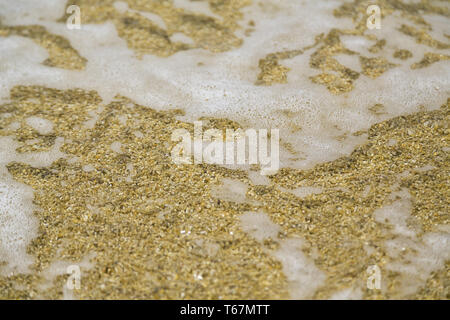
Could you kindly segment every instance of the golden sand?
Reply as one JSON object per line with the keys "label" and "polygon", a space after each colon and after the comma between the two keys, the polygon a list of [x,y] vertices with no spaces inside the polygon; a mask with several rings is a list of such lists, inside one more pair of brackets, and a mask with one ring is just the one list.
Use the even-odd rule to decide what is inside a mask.
{"label": "golden sand", "polygon": [[[354,150],[351,155],[304,170],[286,168],[271,176],[269,185],[254,185],[245,171],[228,169],[214,165],[176,165],[171,160],[171,133],[180,127],[193,131],[193,124],[177,120],[180,110],[159,112],[118,95],[112,103],[104,104],[96,92],[78,89],[60,90],[37,86],[15,86],[10,93],[10,102],[0,105],[0,124],[0,136],[12,136],[20,145],[17,151],[22,153],[51,150],[57,137],[65,138],[60,150],[69,156],[40,169],[17,161],[6,165],[12,176],[35,190],[34,203],[41,209],[34,212],[39,221],[39,234],[27,248],[35,259],[31,274],[0,275],[0,299],[62,298],[66,275],[56,277],[49,287],[41,286],[45,281],[41,272],[57,260],[80,261],[91,253],[93,267],[83,271],[83,285],[74,295],[81,299],[278,299],[291,297],[281,263],[272,256],[282,239],[300,237],[306,240],[304,252],[326,276],[326,281],[311,298],[328,298],[336,291],[364,283],[367,265],[378,265],[386,276],[386,291],[363,289],[363,299],[394,298],[449,299],[450,263],[446,261],[445,268],[431,274],[425,285],[415,293],[403,296],[399,284],[400,273],[382,269],[393,259],[386,252],[385,242],[396,237],[389,222],[376,221],[373,211],[395,201],[389,196],[400,190],[408,190],[412,198],[412,213],[408,226],[420,231],[418,236],[449,223],[450,169],[449,146],[450,100],[435,111],[422,111],[380,122],[369,128],[367,142]],[[119,34],[137,55],[151,54],[166,57],[179,51],[199,48],[220,52],[241,45],[242,41],[234,33],[242,16],[241,10],[249,1],[209,1],[211,10],[222,17],[221,21],[199,14],[193,15],[173,6],[171,1],[126,1],[131,9],[156,13],[167,25],[166,31],[137,13],[121,13],[114,8],[113,1],[74,1],[83,11],[83,23],[113,22]],[[364,22],[357,13],[366,9],[364,0],[340,7],[334,14],[338,17],[351,17],[356,25],[353,30],[332,30],[326,35],[316,35],[315,45],[295,50],[272,53],[259,61],[260,73],[255,85],[287,82],[289,69],[280,64],[281,60],[293,58],[310,50],[310,67],[320,72],[310,80],[325,86],[333,95],[352,91],[361,74],[343,65],[333,57],[338,54],[359,55],[363,74],[373,79],[396,65],[384,57],[369,58],[345,48],[340,40],[341,35],[364,35]],[[18,35],[31,38],[49,52],[50,58],[43,63],[49,66],[70,69],[82,69],[86,62],[65,38],[51,34],[40,26],[0,26],[0,36]],[[245,211],[264,211],[281,229],[278,236],[260,243],[241,229],[239,217]],[[431,6],[427,1],[407,5],[397,1],[380,1],[386,15],[397,10],[427,30],[427,25],[418,12],[449,15],[448,10]],[[248,185],[245,202],[240,203],[217,199],[211,192],[225,178],[238,180]],[[430,48],[449,48],[448,44],[435,40],[425,31],[403,24],[399,30]],[[36,116],[53,122],[53,133],[41,134],[27,124],[25,118]],[[321,187],[323,192],[300,198],[285,190],[307,186]],[[449,56],[431,52],[410,68],[422,68]],[[240,126],[226,119],[206,118],[209,126],[221,129]],[[190,45],[170,41],[169,35],[180,31],[194,39]],[[374,44],[370,52],[381,52],[386,40],[372,38]],[[406,59],[412,56],[407,50],[395,52],[394,58]],[[98,118],[92,128],[85,126],[93,111]],[[383,114],[383,105],[374,105],[370,110],[376,115]],[[121,142],[121,153],[110,149],[113,142]],[[398,259],[407,261],[412,253],[406,249]],[[20,123],[19,129],[11,129],[10,124]],[[425,166],[432,167],[427,171],[416,170]],[[369,255],[366,246],[373,249]]]}

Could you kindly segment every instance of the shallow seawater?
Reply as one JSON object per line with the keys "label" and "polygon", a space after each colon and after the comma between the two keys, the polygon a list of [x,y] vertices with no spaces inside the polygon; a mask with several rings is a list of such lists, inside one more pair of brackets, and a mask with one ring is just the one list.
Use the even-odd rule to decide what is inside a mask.
{"label": "shallow seawater", "polygon": [[[207,0],[199,1],[180,0],[154,1],[134,0],[0,1],[0,298],[111,299],[449,299],[450,274],[449,180],[450,118],[450,9],[448,1],[379,1],[379,28],[371,29],[370,1]],[[211,128],[227,142],[226,130],[249,130],[279,143],[279,164],[267,173],[259,163],[191,161],[185,164],[174,161],[175,131],[194,136],[194,148],[208,148],[210,141],[195,143],[201,120],[203,135]],[[72,4],[80,10],[80,28],[73,28],[75,11],[68,10]],[[79,271],[79,287],[69,287],[74,268]],[[259,160],[263,143],[260,139],[256,147]],[[274,155],[275,144],[266,151]]]}

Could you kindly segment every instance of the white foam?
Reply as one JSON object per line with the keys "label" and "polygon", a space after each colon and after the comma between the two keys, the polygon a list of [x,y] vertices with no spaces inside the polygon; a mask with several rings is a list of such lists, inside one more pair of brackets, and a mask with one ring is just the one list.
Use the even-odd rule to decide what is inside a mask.
{"label": "white foam", "polygon": [[248,172],[248,176],[252,183],[252,184],[257,185],[269,185],[270,183],[270,181],[268,177],[264,175],[261,174],[260,171],[253,171],[249,170]]}
{"label": "white foam", "polygon": [[[90,261],[97,255],[94,253],[90,253],[84,257],[81,261],[77,262],[62,260],[57,260],[53,262],[45,269],[41,273],[44,280],[40,283],[40,288],[45,289],[53,285],[55,278],[60,275],[72,274],[68,268],[72,266],[78,267],[80,272],[80,287],[85,286],[83,279],[83,274],[95,265]],[[69,287],[68,289],[67,283],[63,283],[63,300],[71,300],[75,299],[74,292]]]}
{"label": "white foam", "polygon": [[129,10],[128,4],[126,2],[120,1],[116,1],[113,5],[116,10],[123,14],[124,13],[128,10]]}
{"label": "white foam", "polygon": [[284,273],[287,277],[290,295],[292,299],[304,299],[311,298],[317,288],[322,285],[326,277],[324,273],[316,267],[314,261],[305,255],[302,251],[304,240],[299,238],[289,238],[281,240],[277,237],[282,228],[273,222],[265,212],[246,212],[240,216],[242,230],[258,241],[261,242],[269,238],[279,243],[279,247],[274,251],[268,251],[271,255],[282,263]]}
{"label": "white foam", "polygon": [[276,239],[279,232],[281,228],[270,220],[270,218],[264,213],[250,212],[246,212],[240,216],[242,229],[253,237],[260,242],[264,240],[269,238]]}
{"label": "white foam", "polygon": [[305,186],[303,187],[296,188],[294,189],[290,189],[279,187],[278,188],[282,191],[291,193],[298,197],[303,198],[313,194],[319,194],[323,192],[323,189],[319,187]]}
{"label": "white foam", "polygon": [[110,146],[111,150],[117,153],[122,153],[122,143],[120,141],[117,141],[113,142]]}
{"label": "white foam", "polygon": [[[340,2],[319,2],[265,1],[261,6],[256,3],[244,9],[245,15],[243,25],[250,20],[256,21],[255,31],[245,39],[241,47],[227,52],[213,53],[201,49],[179,52],[167,58],[145,55],[141,61],[118,35],[113,24],[83,25],[81,30],[68,30],[64,24],[51,21],[64,13],[63,5],[48,0],[38,4],[22,0],[19,6],[2,3],[4,10],[0,11],[5,23],[36,23],[45,26],[49,31],[66,37],[82,56],[89,60],[85,71],[71,71],[43,66],[45,51],[30,40],[18,37],[0,38],[0,45],[7,56],[1,59],[5,63],[0,76],[0,97],[7,97],[11,87],[17,84],[39,84],[63,89],[77,87],[97,90],[107,102],[118,93],[129,97],[140,103],[157,109],[184,108],[187,112],[185,119],[192,120],[202,116],[226,117],[256,128],[281,128],[281,138],[291,143],[305,157],[295,160],[285,153],[281,155],[282,166],[309,167],[316,163],[334,159],[351,152],[357,144],[362,143],[365,138],[348,135],[346,141],[337,141],[336,136],[364,129],[383,119],[415,111],[419,104],[431,109],[439,107],[447,99],[449,83],[448,69],[442,67],[444,62],[436,63],[426,68],[414,70],[409,68],[411,62],[398,62],[401,66],[389,70],[374,81],[363,75],[355,82],[355,89],[346,95],[334,96],[323,86],[311,83],[309,77],[320,72],[309,67],[309,51],[292,59],[279,62],[293,69],[288,74],[288,83],[269,86],[255,86],[259,59],[272,52],[301,48],[314,42],[314,36],[322,32],[326,33],[332,28],[349,28],[353,26],[350,19],[337,19],[332,14],[333,9],[339,6]],[[396,30],[404,21],[397,17],[388,17],[382,21],[382,29],[371,32],[389,41],[385,49],[389,54],[399,46],[413,51],[417,60],[430,49]],[[346,46],[365,54],[370,43],[359,37],[342,37]],[[200,12],[206,4],[179,0],[175,5]],[[385,106],[386,114],[381,116],[371,115],[367,108],[379,102]],[[442,19],[429,19],[435,30],[446,30],[446,25]],[[297,116],[289,118],[279,114],[279,109],[287,109]],[[292,134],[288,124],[298,125],[303,129]],[[27,11],[27,20],[19,19]],[[209,9],[202,13],[213,16]],[[40,7],[33,11],[30,6]],[[353,59],[348,56],[339,59]]]}
{"label": "white foam", "polygon": [[8,264],[0,269],[1,273],[24,273],[29,271],[29,265],[33,263],[33,258],[27,254],[26,249],[31,240],[37,236],[37,219],[33,216],[33,211],[38,209],[33,204],[34,192],[32,188],[24,184],[15,181],[5,166],[12,161],[25,163],[35,167],[43,167],[48,166],[54,161],[65,156],[59,149],[63,142],[63,138],[57,138],[54,146],[49,152],[40,152],[20,154],[15,151],[19,144],[10,137],[0,137],[0,261],[4,261]]}
{"label": "white foam", "polygon": [[450,258],[450,235],[447,228],[441,231],[425,233],[421,238],[417,236],[420,229],[415,222],[411,214],[412,207],[411,202],[411,197],[408,191],[404,190],[392,193],[392,197],[400,197],[391,204],[375,210],[374,215],[376,220],[380,222],[389,224],[394,227],[392,231],[395,236],[391,240],[387,240],[385,244],[388,254],[393,260],[386,265],[386,269],[398,272],[400,273],[399,279],[400,289],[397,293],[399,297],[405,297],[406,295],[415,293],[425,282],[432,272],[440,269],[444,267],[444,262]]}
{"label": "white foam", "polygon": [[222,19],[221,16],[220,16],[216,14],[211,11],[207,2],[199,1],[174,0],[174,3],[175,7],[181,8],[190,11],[194,12],[197,14],[202,14],[213,17],[220,20]]}
{"label": "white foam", "polygon": [[55,0],[34,1],[32,0],[16,0],[13,2],[6,0],[0,0],[0,16],[5,24],[16,25],[34,24],[40,20],[58,20],[64,13],[65,6],[67,1]]}
{"label": "white foam", "polygon": [[83,168],[83,171],[87,172],[91,172],[95,170],[95,167],[89,164],[85,164],[87,165],[83,165],[82,170]]}
{"label": "white foam", "polygon": [[26,123],[41,134],[44,135],[50,134],[53,130],[53,123],[49,120],[34,116],[33,116],[26,118]]}
{"label": "white foam", "polygon": [[1,268],[1,274],[9,274],[12,272],[23,273],[29,271],[29,265],[33,263],[33,258],[26,253],[26,248],[30,241],[37,233],[37,222],[33,215],[34,208],[32,202],[34,197],[32,188],[23,184],[16,182],[11,178],[7,178],[3,165],[0,170],[2,177],[0,180],[0,260],[7,263],[6,267]]}
{"label": "white foam", "polygon": [[412,230],[407,224],[408,219],[410,219],[411,215],[412,206],[409,193],[407,190],[403,190],[392,195],[397,196],[401,198],[395,201],[391,204],[377,209],[373,213],[376,221],[383,223],[387,223],[394,226],[393,232],[399,235],[407,237],[415,237],[417,232],[416,230]]}
{"label": "white foam", "polygon": [[400,273],[400,287],[399,294],[402,296],[415,293],[420,287],[424,285],[426,281],[433,271],[439,270],[443,268],[445,263],[450,257],[450,234],[447,232],[434,232],[426,233],[421,239],[403,238],[398,238],[386,242],[391,256],[396,257],[402,251],[409,250],[404,258],[397,258],[385,267],[389,270],[395,271]]}
{"label": "white foam", "polygon": [[336,292],[331,295],[330,300],[358,300],[362,299],[363,296],[362,291],[360,288],[348,288]]}
{"label": "white foam", "polygon": [[226,201],[230,201],[238,203],[243,203],[247,201],[246,194],[248,187],[246,184],[236,179],[225,178],[221,180],[221,184],[213,187],[211,191],[211,195],[222,200]]}
{"label": "white foam", "polygon": [[[390,58],[396,49],[409,49],[415,56],[405,62],[389,59],[399,65],[373,80],[361,75],[350,93],[334,96],[323,86],[311,83],[309,77],[321,72],[309,68],[309,51],[292,59],[279,62],[292,69],[288,74],[288,83],[269,86],[254,86],[259,70],[257,61],[270,53],[284,50],[299,49],[314,42],[314,36],[334,28],[353,28],[351,19],[337,19],[331,14],[343,1],[312,1],[266,0],[245,8],[244,24],[250,20],[256,21],[255,29],[240,48],[221,53],[211,53],[202,49],[182,51],[167,58],[145,55],[140,61],[120,36],[111,22],[97,25],[82,25],[81,30],[68,30],[64,23],[53,22],[63,15],[66,1],[48,0],[0,0],[0,17],[4,24],[18,25],[37,24],[44,26],[51,32],[68,38],[79,54],[89,60],[84,71],[72,71],[41,65],[49,53],[30,39],[14,36],[0,39],[0,99],[7,99],[11,88],[16,85],[40,85],[64,89],[77,87],[89,90],[97,90],[107,104],[116,94],[124,95],[144,105],[158,109],[182,108],[186,110],[185,119],[191,121],[201,116],[227,117],[254,128],[280,128],[281,138],[302,154],[302,159],[292,161],[292,155],[285,152],[281,155],[282,166],[304,168],[348,154],[367,138],[349,136],[343,141],[336,140],[336,136],[365,129],[377,122],[399,115],[417,111],[417,106],[422,105],[427,109],[435,109],[445,102],[449,93],[450,81],[445,62],[438,62],[424,69],[410,70],[410,63],[419,61],[425,52],[432,50],[396,30],[403,20],[397,17],[383,19],[381,29],[372,31],[379,38],[386,38],[388,42],[382,55]],[[4,165],[14,160],[44,167],[63,155],[59,150],[60,139],[50,153],[17,154],[14,150],[17,146],[11,138],[3,137],[0,141],[0,220],[0,252],[6,259],[10,270],[24,271],[32,261],[26,253],[26,245],[36,234],[36,222],[32,214],[32,189],[13,180]],[[377,211],[376,216],[379,221],[388,218],[398,237],[387,244],[392,255],[399,254],[397,248],[408,247],[419,251],[410,265],[400,260],[388,267],[407,275],[413,284],[405,284],[405,288],[416,288],[431,271],[441,267],[449,252],[448,232],[426,234],[422,241],[415,239],[415,231],[406,224],[411,201],[403,194],[403,199]],[[289,239],[282,241],[275,255],[282,263],[295,298],[310,297],[326,278],[301,251],[303,240]],[[247,186],[240,181],[225,181],[214,195],[229,201],[245,202]],[[341,37],[345,46],[371,57],[366,39],[355,37]],[[447,19],[426,15],[433,28],[432,36],[444,41],[441,34],[448,28]],[[175,5],[214,16],[204,2],[176,1]],[[377,103],[384,104],[386,115],[376,116],[370,113],[367,108]],[[353,57],[339,56],[341,62],[359,71],[357,63]],[[354,294],[347,290],[336,294],[337,297],[347,297]],[[293,133],[288,127],[293,123],[303,129]],[[279,110],[289,110],[294,116],[286,117]],[[141,13],[154,21],[160,19],[149,13]],[[117,5],[123,10],[131,10],[122,4]],[[439,50],[447,55],[449,50]]]}
{"label": "white foam", "polygon": [[283,271],[287,278],[290,290],[291,298],[296,299],[304,299],[311,298],[314,293],[324,282],[326,278],[325,274],[315,266],[314,262],[303,253],[301,249],[304,243],[302,239],[288,239],[281,241],[279,249],[273,255],[279,260],[280,260],[283,266]]}

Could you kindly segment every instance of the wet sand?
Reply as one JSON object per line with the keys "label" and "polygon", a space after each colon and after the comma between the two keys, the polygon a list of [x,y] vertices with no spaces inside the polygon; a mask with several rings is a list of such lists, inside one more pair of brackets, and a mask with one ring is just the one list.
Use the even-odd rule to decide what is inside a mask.
{"label": "wet sand", "polygon": [[[133,0],[121,1],[19,1],[17,5],[0,0],[0,299],[449,299],[450,275],[449,181],[450,121],[448,2],[381,1],[381,29],[367,28],[367,1],[147,1]],[[278,129],[280,133],[280,169],[263,176],[260,165],[176,164],[171,156],[174,131],[183,129],[195,135],[194,121],[202,121],[204,130]],[[81,14],[81,29],[68,29],[66,7],[77,4]],[[67,287],[70,265],[80,268],[80,288]]]}

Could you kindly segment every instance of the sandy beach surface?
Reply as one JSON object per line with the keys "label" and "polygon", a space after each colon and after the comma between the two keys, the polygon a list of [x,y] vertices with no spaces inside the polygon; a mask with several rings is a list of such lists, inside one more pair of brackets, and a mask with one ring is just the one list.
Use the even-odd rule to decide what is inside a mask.
{"label": "sandy beach surface", "polygon": [[[446,1],[379,0],[372,9],[373,1],[357,0],[122,0],[0,0],[0,299],[450,299],[450,3]],[[230,141],[229,131],[249,133],[244,162],[214,151],[215,162],[205,156],[212,146]],[[174,150],[185,152],[180,136],[193,137],[194,152],[179,162]]]}

